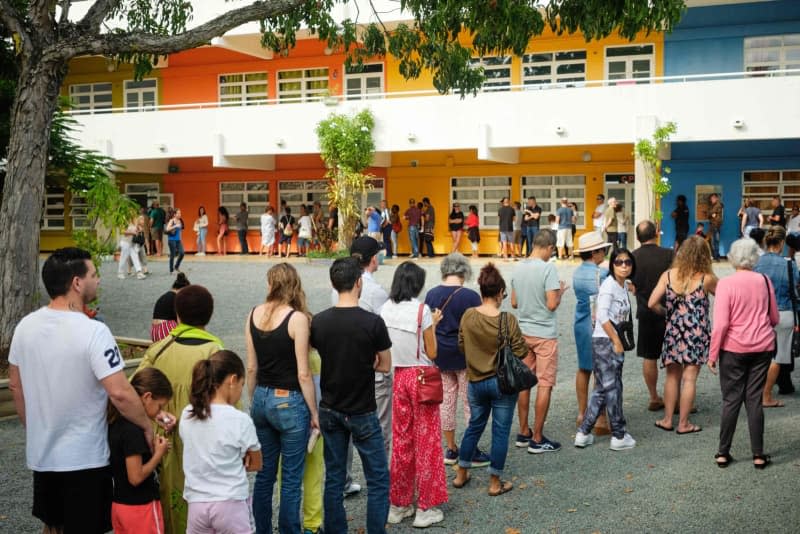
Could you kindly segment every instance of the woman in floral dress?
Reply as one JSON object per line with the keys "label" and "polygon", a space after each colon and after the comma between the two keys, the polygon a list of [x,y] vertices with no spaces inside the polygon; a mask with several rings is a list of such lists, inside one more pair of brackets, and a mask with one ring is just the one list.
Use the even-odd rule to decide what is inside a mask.
{"label": "woman in floral dress", "polygon": [[[697,376],[702,365],[707,362],[710,344],[709,303],[708,295],[714,293],[718,279],[713,273],[711,253],[707,242],[696,235],[686,240],[678,250],[672,268],[662,275],[648,302],[650,309],[666,317],[666,330],[661,356],[662,366],[667,368],[667,376],[664,388],[664,417],[654,424],[665,431],[673,431],[673,415],[679,403],[679,422],[676,430],[678,434],[696,433],[703,429],[689,421],[689,415],[694,403]],[[666,308],[660,304],[666,293]]]}

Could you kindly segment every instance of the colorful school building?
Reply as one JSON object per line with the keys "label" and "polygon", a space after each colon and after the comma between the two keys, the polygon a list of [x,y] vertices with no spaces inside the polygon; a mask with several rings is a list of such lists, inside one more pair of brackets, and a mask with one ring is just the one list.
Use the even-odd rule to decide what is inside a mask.
{"label": "colorful school building", "polygon": [[[800,2],[789,0],[751,1],[690,0],[682,21],[672,33],[641,33],[632,43],[617,36],[587,43],[582,35],[554,35],[548,31],[531,41],[525,55],[473,58],[487,73],[483,91],[474,96],[438,95],[429,73],[408,82],[401,76],[395,57],[377,58],[359,72],[346,69],[345,58],[317,40],[300,34],[297,46],[284,56],[261,49],[257,31],[242,30],[211,41],[210,45],[168,56],[145,80],[134,81],[130,66],[118,65],[102,57],[79,58],[72,63],[62,91],[75,104],[75,116],[83,127],[78,141],[113,158],[123,168],[116,176],[122,190],[144,205],[157,198],[163,206],[181,207],[186,225],[184,243],[188,251],[195,250],[194,220],[201,204],[210,213],[209,251],[215,251],[215,212],[220,205],[235,213],[241,201],[250,206],[249,248],[257,250],[260,239],[258,218],[268,204],[297,206],[318,200],[326,206],[324,167],[319,156],[315,126],[331,113],[352,113],[368,107],[376,118],[373,189],[362,198],[364,206],[384,199],[405,209],[410,198],[429,197],[438,214],[434,246],[437,253],[449,252],[451,245],[445,218],[454,202],[477,205],[481,219],[481,253],[497,252],[497,210],[502,196],[517,200],[535,195],[545,214],[554,213],[562,196],[578,204],[578,233],[592,230],[591,216],[598,193],[621,200],[632,222],[647,218],[649,193],[643,168],[632,156],[635,140],[650,137],[657,126],[673,120],[679,127],[671,145],[672,191],[664,200],[663,244],[671,245],[675,233],[668,216],[678,193],[689,197],[692,227],[703,220],[708,193],[719,191],[726,207],[722,252],[738,236],[736,214],[743,195],[753,196],[765,209],[773,193],[781,195],[787,204],[800,203],[800,7]],[[70,242],[70,231],[86,225],[86,205],[62,189],[48,188],[42,228],[41,248],[48,251]],[[240,250],[235,232],[229,232],[228,251]],[[400,254],[411,251],[405,230],[400,237]],[[628,246],[635,246],[631,224]],[[470,250],[465,238],[461,251]]]}

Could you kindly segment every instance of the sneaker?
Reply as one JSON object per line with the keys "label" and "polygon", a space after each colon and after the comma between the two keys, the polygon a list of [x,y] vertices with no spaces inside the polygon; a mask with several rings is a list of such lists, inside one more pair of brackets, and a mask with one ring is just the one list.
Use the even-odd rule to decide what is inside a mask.
{"label": "sneaker", "polygon": [[634,448],[636,444],[636,442],[630,434],[626,432],[622,439],[612,437],[610,441],[610,449],[615,451],[619,451]]}
{"label": "sneaker", "polygon": [[414,506],[410,505],[405,507],[401,507],[392,505],[391,504],[388,516],[387,522],[391,524],[396,524],[400,523],[403,519],[408,518],[413,516],[415,512]]}
{"label": "sneaker", "polygon": [[444,455],[444,465],[453,465],[457,464],[458,460],[458,450],[454,450],[447,448]]}
{"label": "sneaker", "polygon": [[136,274],[137,279],[142,280],[147,278],[146,274],[142,273],[144,272],[140,272]]}
{"label": "sneaker", "polygon": [[440,509],[436,508],[430,508],[426,510],[418,509],[413,524],[413,526],[417,528],[424,528],[443,521],[444,515]]}
{"label": "sneaker", "polygon": [[473,457],[471,464],[473,468],[484,467],[490,465],[491,460],[488,454],[484,452],[477,448]]}
{"label": "sneaker", "polygon": [[126,278],[125,274],[121,273],[119,273],[117,277],[118,277],[118,279],[124,280]]}
{"label": "sneaker", "polygon": [[532,438],[532,432],[528,435],[521,434],[517,434],[516,440],[515,442],[515,446],[521,448],[528,447]]}
{"label": "sneaker", "polygon": [[561,450],[561,444],[558,442],[550,440],[543,435],[541,442],[537,442],[531,439],[527,451],[532,454],[538,454],[548,452],[555,452]]}
{"label": "sneaker", "polygon": [[361,487],[360,485],[354,482],[351,482],[349,486],[346,487],[343,493],[344,497],[348,497],[356,494],[360,492],[362,488]]}
{"label": "sneaker", "polygon": [[594,442],[594,437],[591,433],[587,434],[581,433],[583,432],[578,431],[575,438],[574,445],[579,448],[584,448],[593,444]]}
{"label": "sneaker", "polygon": [[200,252],[196,253],[196,256],[203,256],[207,255],[203,252]]}
{"label": "sneaker", "polygon": [[398,259],[398,256],[397,255],[393,255],[392,258],[393,259]]}

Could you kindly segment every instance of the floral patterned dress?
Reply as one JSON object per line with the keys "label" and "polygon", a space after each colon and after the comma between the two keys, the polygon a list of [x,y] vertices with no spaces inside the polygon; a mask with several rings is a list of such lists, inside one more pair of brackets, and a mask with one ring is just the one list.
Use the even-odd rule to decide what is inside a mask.
{"label": "floral patterned dress", "polygon": [[672,288],[669,272],[667,276],[666,301],[666,328],[661,357],[662,367],[674,363],[685,365],[701,365],[707,362],[710,344],[709,305],[709,300],[704,288],[704,276],[697,287],[689,294],[679,294]]}

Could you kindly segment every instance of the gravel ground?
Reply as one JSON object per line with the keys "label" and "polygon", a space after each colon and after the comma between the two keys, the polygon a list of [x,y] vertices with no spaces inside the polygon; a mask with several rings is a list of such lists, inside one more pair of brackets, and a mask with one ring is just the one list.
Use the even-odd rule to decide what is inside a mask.
{"label": "gravel ground", "polygon": [[[720,393],[717,378],[705,370],[699,376],[696,402],[699,412],[692,420],[705,429],[700,433],[682,436],[666,433],[654,427],[657,414],[646,411],[647,393],[641,378],[641,361],[634,356],[628,356],[624,372],[625,394],[624,407],[630,433],[637,439],[637,448],[620,453],[608,450],[608,437],[600,438],[594,446],[584,450],[572,447],[576,412],[573,379],[577,365],[571,325],[575,301],[573,292],[567,292],[557,314],[560,326],[560,360],[558,384],[554,391],[545,433],[564,444],[559,453],[535,456],[510,446],[506,473],[516,483],[513,492],[496,499],[486,496],[488,476],[484,470],[474,470],[472,483],[463,490],[450,489],[450,502],[444,506],[445,520],[433,531],[467,533],[598,532],[797,532],[800,516],[798,493],[800,470],[800,420],[798,395],[783,397],[786,408],[766,410],[766,451],[773,456],[774,465],[762,472],[751,467],[746,420],[742,414],[732,452],[738,461],[726,470],[716,468],[713,460],[719,428]],[[207,286],[216,298],[215,313],[208,330],[220,336],[229,348],[243,354],[243,325],[248,310],[264,298],[267,261],[256,257],[196,258],[188,256],[183,266],[191,282]],[[146,281],[116,279],[116,265],[106,264],[102,269],[101,313],[116,335],[147,338],[152,303],[172,284],[164,261],[151,261],[152,274]],[[41,525],[30,516],[31,477],[24,464],[24,432],[16,420],[0,422],[0,512],[0,533],[40,532]],[[291,260],[301,272],[312,313],[329,306],[330,294],[326,264]],[[365,525],[366,492],[345,501],[353,533]],[[428,288],[438,284],[438,263],[419,261],[428,273]],[[377,272],[377,281],[388,288],[394,269],[387,264]],[[577,263],[559,265],[560,276],[569,282]],[[409,521],[389,529],[393,532],[412,532]],[[499,267],[509,280],[513,264],[500,262]],[[715,265],[721,277],[732,272],[726,264]],[[490,448],[488,430],[480,443],[484,449]],[[360,469],[356,469],[357,480],[364,483]],[[514,423],[511,436],[519,429]]]}

